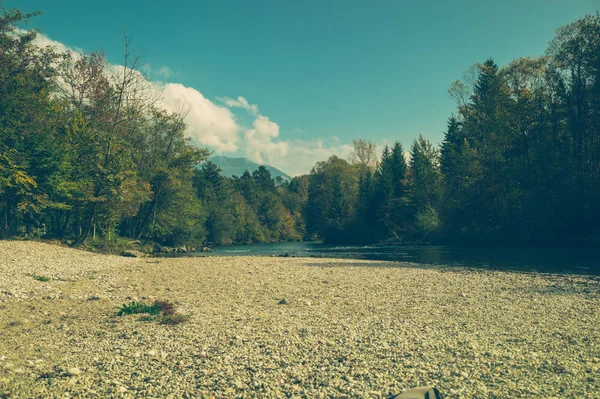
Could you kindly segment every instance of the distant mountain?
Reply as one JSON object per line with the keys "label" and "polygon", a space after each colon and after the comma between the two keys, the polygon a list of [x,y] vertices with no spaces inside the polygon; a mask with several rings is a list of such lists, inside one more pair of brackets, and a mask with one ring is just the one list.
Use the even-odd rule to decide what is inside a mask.
{"label": "distant mountain", "polygon": [[[261,165],[246,158],[234,158],[222,156],[214,156],[209,159],[222,169],[222,174],[229,177],[234,176],[240,176],[247,170],[251,173]],[[280,176],[284,179],[291,180],[290,176],[280,170],[268,165],[264,165],[271,174],[274,179]]]}

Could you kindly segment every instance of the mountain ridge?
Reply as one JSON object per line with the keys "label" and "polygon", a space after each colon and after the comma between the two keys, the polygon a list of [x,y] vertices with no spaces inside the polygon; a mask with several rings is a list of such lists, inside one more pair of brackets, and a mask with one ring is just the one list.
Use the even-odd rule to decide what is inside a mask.
{"label": "mountain ridge", "polygon": [[[258,167],[262,165],[243,157],[214,156],[208,159],[220,167],[224,176],[232,177],[233,176],[241,176],[247,169],[250,173],[259,168]],[[291,180],[291,176],[284,172],[270,165],[264,164],[266,168],[271,174],[273,178],[281,177],[287,180]]]}

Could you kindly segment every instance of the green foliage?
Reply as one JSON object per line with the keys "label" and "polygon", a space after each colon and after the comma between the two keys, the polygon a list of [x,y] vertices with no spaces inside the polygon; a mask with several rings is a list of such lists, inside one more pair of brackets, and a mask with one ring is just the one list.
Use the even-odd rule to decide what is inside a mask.
{"label": "green foliage", "polygon": [[142,302],[137,302],[133,301],[128,304],[123,304],[121,308],[117,313],[118,316],[121,316],[135,314],[143,314],[156,315],[161,314],[167,316],[175,314],[175,306],[171,302],[164,300],[155,300],[153,303],[149,304]]}
{"label": "green foliage", "polygon": [[142,314],[157,315],[161,313],[161,307],[156,302],[152,304],[148,304],[139,302],[132,301],[131,303],[127,304],[123,304],[119,311],[117,313],[118,316],[130,315],[135,314]]}
{"label": "green foliage", "polygon": [[158,321],[159,324],[172,325],[180,324],[188,320],[190,316],[181,314],[176,312],[174,304],[165,300],[157,300],[150,304],[142,302],[136,302],[134,301],[128,304],[123,304],[119,311],[117,312],[117,316],[121,316],[137,314],[144,314],[138,320],[143,322]]}
{"label": "green foliage", "polygon": [[42,282],[46,282],[50,281],[50,279],[49,277],[35,274],[27,274],[27,276],[29,276],[33,278],[35,280]]}

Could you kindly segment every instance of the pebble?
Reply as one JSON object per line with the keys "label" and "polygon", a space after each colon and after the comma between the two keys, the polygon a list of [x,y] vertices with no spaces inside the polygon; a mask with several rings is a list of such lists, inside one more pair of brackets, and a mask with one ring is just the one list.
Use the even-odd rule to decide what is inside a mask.
{"label": "pebble", "polygon": [[66,373],[70,376],[77,376],[81,374],[82,373],[80,369],[76,367],[72,367],[74,368],[68,368]]}

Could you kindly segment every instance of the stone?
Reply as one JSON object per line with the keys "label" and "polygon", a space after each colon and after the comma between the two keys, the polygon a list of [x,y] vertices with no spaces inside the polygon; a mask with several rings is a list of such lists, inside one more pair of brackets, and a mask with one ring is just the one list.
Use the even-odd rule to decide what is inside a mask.
{"label": "stone", "polygon": [[278,303],[278,304],[282,305],[286,305],[288,304],[288,300],[287,302],[286,298],[281,299]]}
{"label": "stone", "polygon": [[76,367],[72,367],[74,368],[68,368],[66,374],[70,376],[77,376],[81,374],[82,373],[80,369]]}

